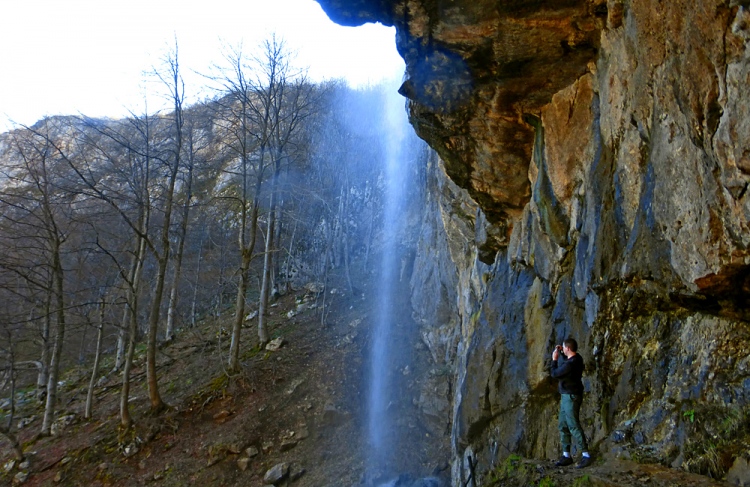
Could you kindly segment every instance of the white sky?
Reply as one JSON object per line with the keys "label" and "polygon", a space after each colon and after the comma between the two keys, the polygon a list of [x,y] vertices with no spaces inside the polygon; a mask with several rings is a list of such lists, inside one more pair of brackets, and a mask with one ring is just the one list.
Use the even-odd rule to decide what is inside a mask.
{"label": "white sky", "polygon": [[[196,91],[207,83],[204,79],[189,75],[190,70],[207,73],[210,65],[221,61],[221,45],[237,46],[241,41],[245,53],[273,32],[297,52],[297,66],[308,67],[311,79],[344,78],[355,87],[402,75],[404,67],[395,47],[395,31],[378,24],[353,28],[341,27],[330,21],[315,0],[0,0],[0,132],[9,129],[15,123],[29,125],[47,115],[80,113],[95,117],[121,117],[130,109],[137,113],[142,111],[144,95],[144,72],[155,66],[177,37],[181,67],[186,78],[188,95],[193,101],[201,96]],[[159,100],[149,94],[149,106]]]}

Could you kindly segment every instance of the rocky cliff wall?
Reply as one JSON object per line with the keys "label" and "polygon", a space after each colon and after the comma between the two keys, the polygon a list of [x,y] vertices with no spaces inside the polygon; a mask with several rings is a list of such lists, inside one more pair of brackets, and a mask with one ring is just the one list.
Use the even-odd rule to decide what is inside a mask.
{"label": "rocky cliff wall", "polygon": [[571,335],[577,338],[587,367],[583,422],[599,453],[651,460],[718,476],[750,457],[747,426],[750,404],[750,230],[750,3],[745,0],[513,1],[424,0],[339,2],[318,0],[326,9],[348,19],[380,20],[398,27],[397,44],[407,63],[407,80],[400,91],[410,99],[414,129],[441,155],[432,173],[430,211],[426,214],[413,279],[413,307],[435,359],[452,370],[450,389],[454,485],[464,485],[472,470],[478,480],[512,450],[527,456],[554,458],[560,452],[555,422],[558,396],[546,369],[552,345]]}

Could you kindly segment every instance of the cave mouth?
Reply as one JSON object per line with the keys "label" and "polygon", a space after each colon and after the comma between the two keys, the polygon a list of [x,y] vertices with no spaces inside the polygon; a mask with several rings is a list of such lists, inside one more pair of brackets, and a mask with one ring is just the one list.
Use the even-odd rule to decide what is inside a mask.
{"label": "cave mouth", "polygon": [[742,264],[731,264],[721,268],[719,272],[710,274],[696,280],[695,283],[699,289],[691,303],[694,309],[716,315],[739,319],[746,321],[750,320],[750,265]]}

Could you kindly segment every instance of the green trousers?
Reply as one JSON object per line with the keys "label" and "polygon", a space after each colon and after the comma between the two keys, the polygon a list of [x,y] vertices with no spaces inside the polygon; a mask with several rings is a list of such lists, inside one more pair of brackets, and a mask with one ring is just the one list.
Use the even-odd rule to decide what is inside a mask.
{"label": "green trousers", "polygon": [[561,398],[559,416],[559,427],[561,444],[564,452],[571,452],[571,437],[574,437],[582,451],[588,451],[588,446],[587,441],[579,420],[579,413],[582,402],[582,395],[562,394]]}

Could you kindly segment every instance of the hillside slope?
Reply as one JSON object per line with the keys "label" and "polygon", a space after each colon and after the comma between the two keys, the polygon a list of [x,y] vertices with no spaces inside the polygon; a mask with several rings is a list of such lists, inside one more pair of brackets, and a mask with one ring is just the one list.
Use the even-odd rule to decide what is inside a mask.
{"label": "hillside slope", "polygon": [[[97,384],[94,417],[90,421],[82,418],[89,372],[84,366],[68,372],[64,380],[60,426],[55,437],[34,438],[42,407],[29,392],[15,417],[27,425],[19,431],[28,464],[12,465],[8,449],[1,452],[6,466],[0,478],[3,485],[20,484],[31,486],[54,485],[124,486],[148,484],[170,486],[195,485],[230,486],[264,485],[266,471],[285,461],[290,467],[290,475],[298,486],[357,485],[367,477],[382,477],[384,472],[365,472],[367,445],[363,439],[366,387],[367,349],[375,299],[368,274],[362,274],[358,280],[360,294],[353,297],[333,288],[328,292],[331,305],[325,327],[320,322],[319,294],[302,289],[276,300],[270,317],[272,338],[283,338],[284,345],[277,351],[258,350],[252,344],[256,332],[249,322],[244,334],[249,342],[242,360],[242,373],[229,378],[225,374],[227,338],[219,329],[224,316],[203,322],[198,328],[185,330],[159,350],[160,381],[172,410],[150,418],[143,374],[143,356],[138,356],[132,405],[136,421],[135,428],[123,436],[118,427],[119,374],[111,374]],[[416,378],[426,375],[429,359],[426,347],[415,342],[408,370],[416,370],[393,403],[399,410],[404,438],[401,471],[415,477],[447,472],[447,429],[439,436],[416,406],[421,385]],[[392,372],[402,374],[406,363],[400,359]]]}

